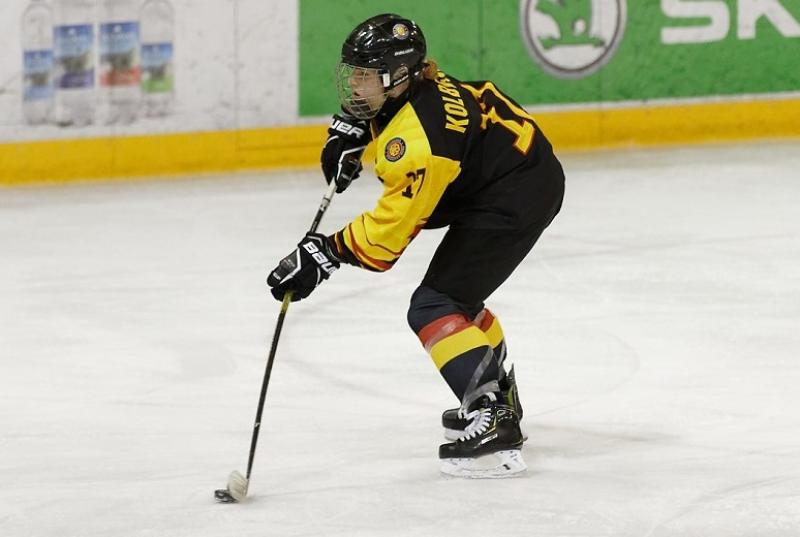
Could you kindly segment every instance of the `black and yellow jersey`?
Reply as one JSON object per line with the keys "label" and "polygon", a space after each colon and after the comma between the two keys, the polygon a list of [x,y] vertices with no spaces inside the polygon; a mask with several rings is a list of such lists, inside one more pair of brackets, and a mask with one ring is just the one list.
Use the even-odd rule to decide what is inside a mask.
{"label": "black and yellow jersey", "polygon": [[[383,192],[375,208],[358,216],[333,237],[338,254],[345,262],[381,272],[390,268],[421,229],[451,225],[488,229],[522,229],[536,217],[535,198],[541,187],[537,182],[548,181],[547,173],[536,173],[539,162],[555,159],[551,146],[530,115],[489,81],[461,82],[440,71],[436,80],[424,80],[416,84],[407,102],[389,117],[379,115],[372,124],[376,147],[375,173],[383,184]],[[533,173],[517,173],[530,169]]]}

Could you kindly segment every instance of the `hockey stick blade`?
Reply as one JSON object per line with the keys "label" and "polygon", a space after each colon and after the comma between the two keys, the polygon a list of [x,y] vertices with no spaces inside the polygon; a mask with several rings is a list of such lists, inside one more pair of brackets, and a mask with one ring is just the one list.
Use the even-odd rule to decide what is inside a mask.
{"label": "hockey stick blade", "polygon": [[217,489],[214,494],[216,500],[221,503],[237,503],[243,501],[246,497],[249,483],[247,478],[237,471],[233,471],[229,477],[227,487],[226,489]]}

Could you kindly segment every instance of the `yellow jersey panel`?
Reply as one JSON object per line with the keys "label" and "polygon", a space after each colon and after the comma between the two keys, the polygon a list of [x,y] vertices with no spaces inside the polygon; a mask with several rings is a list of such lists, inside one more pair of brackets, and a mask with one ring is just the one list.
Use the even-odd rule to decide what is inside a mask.
{"label": "yellow jersey panel", "polygon": [[396,115],[376,139],[376,174],[384,185],[384,190],[374,209],[358,216],[343,231],[336,241],[342,241],[347,248],[365,268],[382,271],[390,268],[425,224],[439,202],[446,189],[461,171],[459,162],[432,154],[430,144],[414,108],[408,102]]}

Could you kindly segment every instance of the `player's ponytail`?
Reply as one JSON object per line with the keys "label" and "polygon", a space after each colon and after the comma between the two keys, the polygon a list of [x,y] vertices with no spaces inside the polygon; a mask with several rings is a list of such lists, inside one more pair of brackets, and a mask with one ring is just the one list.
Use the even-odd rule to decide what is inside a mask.
{"label": "player's ponytail", "polygon": [[438,65],[435,60],[430,58],[426,58],[423,63],[423,78],[429,80],[436,80],[439,69]]}

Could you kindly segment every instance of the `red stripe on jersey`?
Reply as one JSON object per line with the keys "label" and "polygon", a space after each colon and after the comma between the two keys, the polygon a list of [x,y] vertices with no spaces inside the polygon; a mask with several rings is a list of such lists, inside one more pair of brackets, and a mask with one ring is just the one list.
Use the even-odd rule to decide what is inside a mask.
{"label": "red stripe on jersey", "polygon": [[345,251],[341,242],[340,243],[340,238],[339,233],[335,233],[333,237],[334,237],[334,241],[336,249],[337,254],[340,259],[344,259],[345,255]]}
{"label": "red stripe on jersey", "polygon": [[365,219],[365,215],[361,215],[362,225],[364,229],[364,235],[366,240],[369,245],[377,248],[381,248],[393,256],[398,257],[402,254],[403,249],[399,252],[395,252],[388,248],[380,244],[373,243],[369,238],[367,232],[367,228]]}
{"label": "red stripe on jersey", "polygon": [[350,240],[353,247],[353,253],[362,263],[384,271],[389,269],[392,267],[392,263],[376,259],[369,256],[358,246],[353,233],[351,225],[348,225],[348,231]]}

